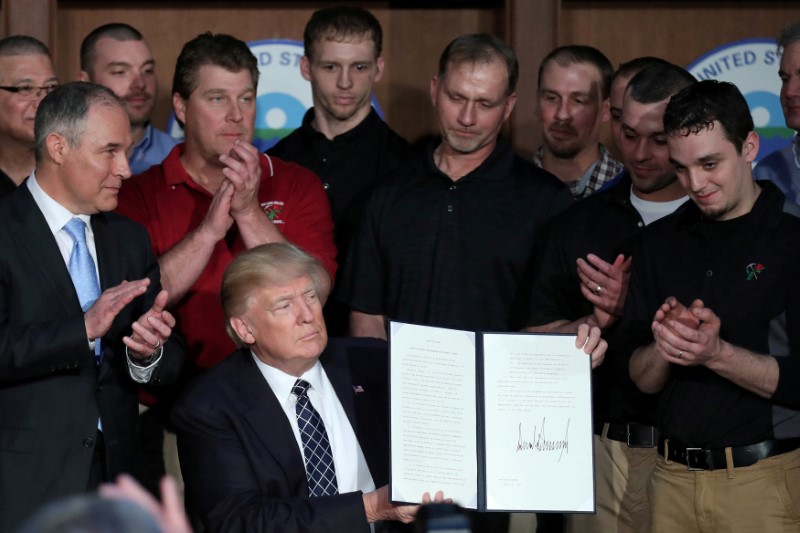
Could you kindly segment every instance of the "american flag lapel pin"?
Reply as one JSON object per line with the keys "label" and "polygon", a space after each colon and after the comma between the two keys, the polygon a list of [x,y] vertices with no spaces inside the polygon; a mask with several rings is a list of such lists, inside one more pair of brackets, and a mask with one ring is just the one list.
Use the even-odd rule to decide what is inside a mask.
{"label": "american flag lapel pin", "polygon": [[360,394],[364,392],[364,390],[362,386],[360,385],[353,385],[353,389],[355,394]]}

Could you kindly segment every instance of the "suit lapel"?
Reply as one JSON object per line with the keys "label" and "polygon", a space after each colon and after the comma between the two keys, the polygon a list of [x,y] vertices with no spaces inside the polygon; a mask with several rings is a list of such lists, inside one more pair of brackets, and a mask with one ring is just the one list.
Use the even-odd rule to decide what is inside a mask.
{"label": "suit lapel", "polygon": [[11,205],[14,211],[14,219],[19,223],[19,228],[15,233],[19,248],[30,256],[28,263],[33,265],[41,271],[41,278],[48,285],[54,298],[67,310],[72,311],[81,306],[67,267],[52,233],[41,211],[35,202],[27,186],[22,185],[13,195],[13,201]]}
{"label": "suit lapel", "polygon": [[380,486],[386,483],[388,478],[389,432],[388,423],[388,403],[387,382],[388,372],[385,341],[362,338],[334,338],[329,340],[328,348],[321,359],[328,375],[346,412],[363,453],[376,486]]}
{"label": "suit lapel", "polygon": [[253,432],[269,454],[273,456],[274,460],[283,470],[290,487],[291,493],[302,494],[308,493],[304,462],[291,427],[283,409],[269,385],[252,359],[252,355],[247,350],[241,350],[230,356],[238,359],[239,372],[240,396],[243,406],[243,413]]}
{"label": "suit lapel", "polygon": [[352,384],[352,379],[347,359],[341,344],[329,344],[329,346],[319,359],[343,407],[353,429],[358,437],[358,422],[354,402]]}
{"label": "suit lapel", "polygon": [[[91,223],[97,258],[98,281],[101,292],[108,288],[118,285],[124,277],[125,273],[121,258],[120,248],[121,244],[119,239],[112,234],[108,226],[108,219],[102,212],[91,216]],[[99,368],[100,379],[104,380],[113,372],[112,368],[116,354],[106,346],[104,358]],[[130,324],[125,324],[125,334],[130,334]],[[136,316],[134,320],[140,318]]]}
{"label": "suit lapel", "polygon": [[108,219],[104,214],[100,213],[92,216],[91,221],[94,238],[98,264],[99,282],[101,291],[117,285],[121,282],[123,274],[123,267],[120,260],[121,255],[120,250],[120,242],[111,235],[108,226]]}

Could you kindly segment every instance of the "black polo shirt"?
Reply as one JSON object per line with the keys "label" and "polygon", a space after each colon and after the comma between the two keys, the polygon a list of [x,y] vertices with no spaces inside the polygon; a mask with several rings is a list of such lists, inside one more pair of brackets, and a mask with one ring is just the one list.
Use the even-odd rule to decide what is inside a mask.
{"label": "black polo shirt", "polygon": [[[592,253],[611,263],[621,252],[627,257],[631,252],[631,240],[643,231],[645,224],[630,200],[631,182],[625,171],[615,185],[579,201],[554,219],[546,247],[525,286],[533,285],[522,302],[520,321],[525,326],[541,326],[560,320],[576,320],[593,313],[593,306],[581,293],[576,261]],[[626,358],[614,357],[614,326],[602,333],[610,347],[604,363],[593,371],[593,411],[596,427],[601,427],[604,422],[637,422],[651,425],[655,423],[655,398],[639,392],[628,376]]]}
{"label": "black polo shirt", "polygon": [[306,112],[301,126],[270,149],[268,153],[284,160],[294,162],[311,170],[322,180],[330,201],[335,228],[335,238],[341,261],[344,257],[370,188],[379,178],[384,177],[413,155],[409,144],[386,125],[373,108],[363,121],[354,128],[330,140],[311,126],[315,113],[313,108]]}
{"label": "black polo shirt", "polygon": [[4,197],[14,191],[17,187],[16,183],[3,171],[0,168],[0,198]]}
{"label": "black polo shirt", "polygon": [[711,221],[705,218],[693,202],[688,202],[672,215],[648,226],[634,251],[632,276],[622,322],[617,331],[628,352],[652,342],[651,322],[657,308],[668,296],[674,296],[686,306],[699,297],[721,320],[720,337],[731,344],[762,354],[770,354],[776,358],[780,371],[779,386],[771,399],[760,398],[702,366],[690,367],[672,365],[670,378],[659,398],[658,420],[662,436],[680,441],[688,446],[714,448],[752,444],[771,438],[800,437],[800,286],[797,275],[800,271],[800,208],[786,201],[784,196],[771,182],[757,182],[763,189],[750,213],[729,221]]}
{"label": "black polo shirt", "polygon": [[616,185],[579,201],[554,219],[551,232],[537,269],[533,274],[531,293],[524,303],[521,319],[525,326],[541,326],[561,319],[574,320],[593,313],[593,306],[580,292],[581,281],[577,274],[576,260],[592,253],[611,263],[619,253],[630,254],[630,239],[642,231],[645,225],[640,215],[630,202],[631,181],[626,174]]}
{"label": "black polo shirt", "polygon": [[[322,181],[330,202],[334,224],[334,237],[338,252],[338,260],[341,266],[346,256],[369,192],[374,184],[384,178],[401,164],[412,157],[412,151],[408,143],[387,126],[374,109],[356,127],[330,140],[310,125],[315,117],[313,108],[306,112],[301,126],[270,149],[268,153],[287,161],[295,162],[313,171]],[[337,299],[342,270],[338,270],[334,291],[325,308],[325,318],[329,335],[334,336],[346,335],[349,323],[349,309]]]}
{"label": "black polo shirt", "polygon": [[534,252],[534,245],[543,239],[546,224],[552,216],[573,203],[569,190],[555,177],[514,154],[506,141],[499,139],[494,151],[478,168],[454,182],[436,167],[432,154],[437,144],[430,145],[425,153],[399,169],[389,181],[376,187],[367,207],[346,263],[340,293],[343,300],[353,309],[370,314],[383,314],[393,319],[446,327],[506,331],[512,329],[511,311],[524,272]]}

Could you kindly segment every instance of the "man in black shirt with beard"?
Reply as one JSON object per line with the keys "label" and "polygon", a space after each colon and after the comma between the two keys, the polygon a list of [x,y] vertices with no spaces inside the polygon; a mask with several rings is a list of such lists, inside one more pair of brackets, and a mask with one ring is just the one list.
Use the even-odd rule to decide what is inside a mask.
{"label": "man in black shirt with beard", "polygon": [[659,455],[649,488],[653,531],[798,531],[800,511],[800,302],[796,275],[800,268],[800,211],[770,182],[753,182],[751,164],[758,152],[759,141],[746,100],[733,84],[707,80],[687,87],[672,98],[663,116],[669,151],[679,180],[693,201],[646,229],[634,252],[632,274],[618,339],[630,354],[630,376],[644,393],[660,393],[658,416],[660,434]]}
{"label": "man in black shirt with beard", "polygon": [[[386,338],[386,318],[436,326],[474,330],[507,331],[518,329],[512,320],[512,310],[524,272],[529,267],[550,218],[573,202],[567,188],[556,178],[514,154],[509,144],[499,136],[500,128],[515,107],[518,66],[514,52],[503,42],[488,34],[463,35],[449,44],[440,58],[439,73],[431,82],[431,97],[443,137],[418,156],[399,168],[388,180],[374,188],[345,265],[340,295],[351,308],[351,329],[354,336]],[[605,351],[605,342],[599,339],[599,329],[586,327],[578,334],[580,346],[588,338],[585,349],[599,365]],[[483,514],[486,524],[475,524],[475,531],[501,532],[507,529],[507,515]]]}
{"label": "man in black shirt with beard", "polygon": [[654,402],[635,388],[627,377],[627,358],[614,358],[614,330],[624,303],[630,266],[630,241],[649,224],[671,213],[688,199],[670,161],[663,125],[663,114],[670,97],[696,80],[682,68],[660,60],[659,64],[640,70],[629,82],[621,103],[619,146],[626,169],[613,186],[577,203],[556,219],[539,267],[534,274],[533,287],[524,305],[523,321],[528,331],[541,332],[575,333],[579,325],[586,323],[600,326],[609,345],[609,355],[604,364],[593,372],[593,406],[595,441],[596,513],[566,515],[567,532],[595,531],[647,532],[651,521],[646,496],[646,486],[655,465],[657,432],[654,428]]}

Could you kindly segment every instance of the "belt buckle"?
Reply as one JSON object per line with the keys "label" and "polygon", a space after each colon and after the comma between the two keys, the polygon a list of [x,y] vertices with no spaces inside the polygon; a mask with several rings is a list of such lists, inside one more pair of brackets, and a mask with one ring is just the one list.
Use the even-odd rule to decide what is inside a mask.
{"label": "belt buckle", "polygon": [[707,464],[706,451],[702,448],[685,448],[686,456],[686,463],[689,471],[702,471],[707,469],[703,466],[699,466],[697,465]]}
{"label": "belt buckle", "polygon": [[642,443],[632,444],[631,439],[631,427],[641,427],[641,424],[630,423],[626,423],[626,436],[627,444],[629,448],[653,448],[656,444],[655,430],[654,426],[649,426],[650,438],[648,443]]}

